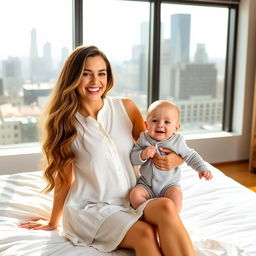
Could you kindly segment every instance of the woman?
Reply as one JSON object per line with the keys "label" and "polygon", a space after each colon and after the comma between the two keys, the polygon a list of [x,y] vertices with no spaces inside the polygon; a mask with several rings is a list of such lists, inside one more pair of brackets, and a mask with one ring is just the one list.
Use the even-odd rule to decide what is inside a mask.
{"label": "woman", "polygon": [[[53,92],[47,112],[43,150],[46,160],[46,166],[44,174],[48,182],[47,192],[54,190],[53,206],[50,220],[38,220],[21,223],[20,227],[32,229],[52,230],[57,228],[59,220],[62,214],[64,235],[76,245],[92,246],[103,252],[109,252],[119,248],[129,248],[134,249],[137,256],[156,256],[161,255],[190,256],[194,255],[190,239],[179,217],[171,200],[164,198],[147,201],[135,210],[130,206],[128,197],[130,189],[136,184],[136,177],[129,159],[130,152],[134,142],[145,128],[141,113],[133,102],[128,99],[105,97],[113,85],[113,78],[110,64],[105,55],[94,46],[76,48],[66,61]],[[172,161],[176,162],[175,166],[179,165],[183,160],[168,151],[169,156],[155,156],[153,160],[155,165],[162,170],[170,169]],[[156,232],[159,236],[159,243],[157,237]]]}

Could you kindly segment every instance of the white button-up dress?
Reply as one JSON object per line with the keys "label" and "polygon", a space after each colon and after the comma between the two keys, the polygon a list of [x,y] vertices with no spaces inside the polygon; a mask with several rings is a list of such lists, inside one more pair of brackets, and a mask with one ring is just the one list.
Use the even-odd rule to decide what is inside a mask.
{"label": "white button-up dress", "polygon": [[62,218],[63,224],[64,235],[72,241],[76,245],[92,246],[103,252],[108,252],[114,250],[120,243],[131,226],[142,216],[146,202],[136,210],[131,208],[128,195],[130,190],[136,183],[136,175],[130,161],[130,154],[133,144],[132,130],[133,126],[126,111],[121,98],[106,97],[102,108],[98,114],[97,120],[90,117],[86,118],[79,113],[76,114],[77,122],[77,137],[72,145],[75,154],[75,158],[73,166],[75,179],[68,194],[64,205]]}

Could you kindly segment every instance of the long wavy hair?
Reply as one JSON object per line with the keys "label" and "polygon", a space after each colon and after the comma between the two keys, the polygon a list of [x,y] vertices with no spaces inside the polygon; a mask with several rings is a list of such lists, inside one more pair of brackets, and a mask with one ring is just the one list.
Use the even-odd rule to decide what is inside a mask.
{"label": "long wavy hair", "polygon": [[77,135],[76,125],[77,121],[75,116],[80,107],[79,97],[77,92],[77,88],[80,83],[83,74],[84,64],[87,58],[90,57],[100,56],[105,60],[107,71],[107,84],[106,89],[102,97],[105,97],[107,93],[113,86],[113,76],[111,66],[106,56],[97,47],[93,46],[86,47],[84,46],[79,46],[73,51],[67,59],[62,69],[52,93],[50,99],[49,103],[43,115],[44,119],[43,132],[44,136],[42,142],[42,146],[44,158],[43,161],[44,176],[48,184],[44,190],[44,192],[49,192],[53,190],[55,186],[55,179],[57,175],[60,179],[61,185],[63,186],[68,183],[64,173],[64,168],[70,164],[71,164],[74,158],[74,154],[72,151],[71,144],[75,139]]}

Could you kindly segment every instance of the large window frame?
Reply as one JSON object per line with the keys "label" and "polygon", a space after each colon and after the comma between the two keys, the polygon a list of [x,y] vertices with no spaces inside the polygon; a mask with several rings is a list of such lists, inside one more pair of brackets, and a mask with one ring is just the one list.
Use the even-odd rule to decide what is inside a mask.
{"label": "large window frame", "polygon": [[[190,0],[168,1],[150,0],[151,8],[151,31],[159,31],[159,19],[160,3],[174,3],[216,6],[225,6],[230,8],[230,17],[229,24],[234,24],[229,26],[229,33],[227,61],[226,72],[225,109],[223,131],[227,131],[222,133],[207,135],[188,136],[187,140],[189,145],[195,148],[209,163],[240,160],[248,158],[249,146],[250,122],[251,104],[252,102],[251,97],[253,90],[253,84],[255,73],[256,62],[253,57],[256,51],[247,45],[254,45],[256,41],[252,34],[256,19],[251,10],[256,7],[256,3],[249,0],[242,0],[238,8],[238,1],[204,0]],[[40,150],[37,148],[35,153],[34,146],[30,151],[27,146],[24,151],[18,154],[17,150],[11,152],[7,150],[1,151],[0,158],[3,167],[18,171],[22,171],[34,170],[37,165],[40,154]],[[159,74],[151,72],[153,66],[159,61],[159,44],[151,33],[150,50],[149,87],[149,103],[156,99],[158,89],[159,78]],[[82,44],[83,31],[82,24],[82,0],[73,0],[73,48]],[[16,157],[17,161],[13,160],[9,156]],[[238,21],[238,12],[243,15],[239,15]],[[235,72],[236,68],[240,72]],[[27,163],[29,167],[25,167]]]}

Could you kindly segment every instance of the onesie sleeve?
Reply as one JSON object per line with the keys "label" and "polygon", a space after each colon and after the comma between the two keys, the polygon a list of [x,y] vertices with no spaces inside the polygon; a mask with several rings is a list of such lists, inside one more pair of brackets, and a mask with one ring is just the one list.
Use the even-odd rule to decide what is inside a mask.
{"label": "onesie sleeve", "polygon": [[144,142],[145,142],[144,136],[142,132],[138,140],[135,142],[131,151],[130,157],[132,165],[137,166],[142,164],[146,162],[148,160],[142,160],[140,156],[142,150],[146,147]]}
{"label": "onesie sleeve", "polygon": [[179,139],[179,143],[176,144],[176,145],[178,144],[177,151],[179,152],[175,152],[178,154],[183,158],[187,164],[195,170],[199,172],[206,170],[208,170],[207,164],[205,162],[201,156],[193,149],[188,146],[183,136],[180,135],[178,141]]}

